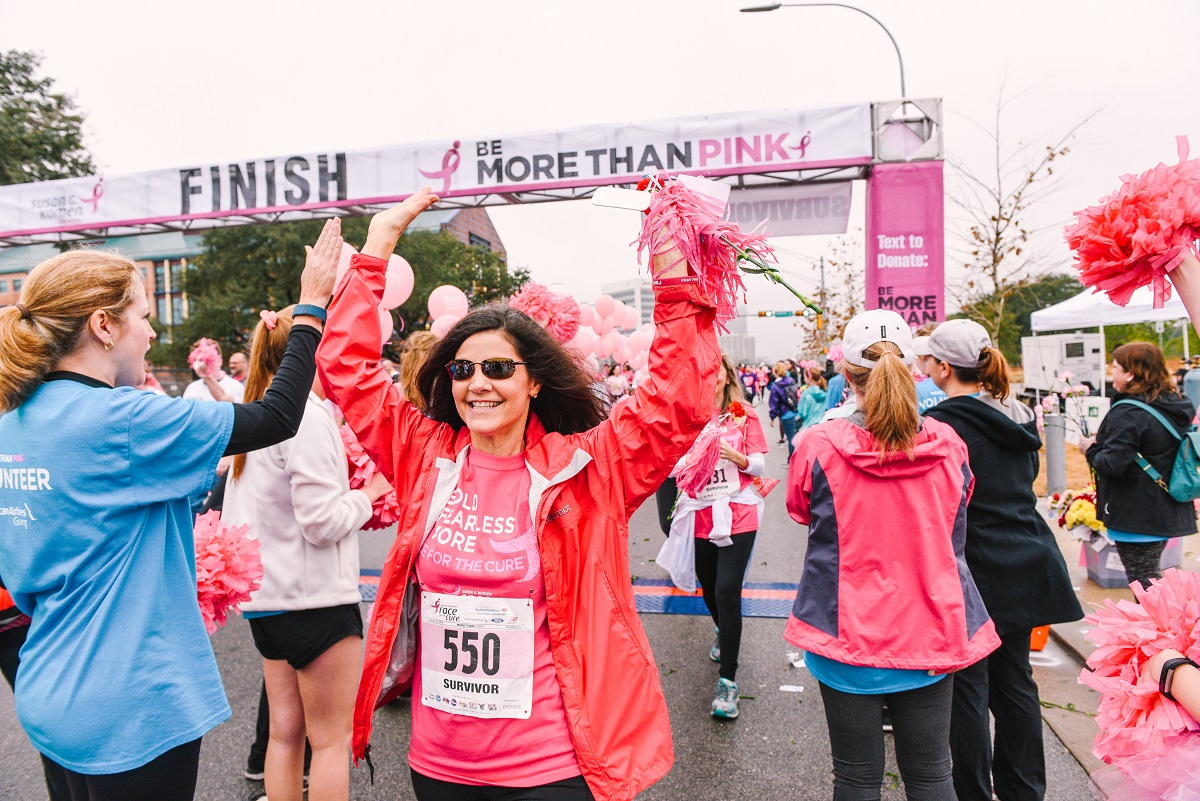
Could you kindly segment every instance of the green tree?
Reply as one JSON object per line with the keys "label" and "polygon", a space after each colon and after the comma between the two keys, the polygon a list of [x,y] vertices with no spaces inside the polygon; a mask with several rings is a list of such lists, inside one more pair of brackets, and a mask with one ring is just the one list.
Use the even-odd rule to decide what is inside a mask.
{"label": "green tree", "polygon": [[72,96],[53,91],[53,80],[36,75],[42,57],[34,52],[0,51],[0,185],[4,185],[90,175],[96,171],[92,158],[83,143],[82,130],[84,120]]}
{"label": "green tree", "polygon": [[[249,348],[249,339],[261,309],[278,309],[296,302],[305,258],[304,246],[316,241],[324,221],[312,221],[212,229],[204,234],[204,252],[191,263],[183,279],[189,305],[188,318],[157,341],[150,355],[152,362],[184,368],[191,344],[203,336],[219,341],[225,354]],[[453,284],[465,292],[474,307],[512,294],[528,277],[526,270],[509,271],[501,256],[463,243],[449,234],[418,231],[403,236],[395,250],[412,265],[415,277],[414,293],[397,311],[405,326],[397,325],[393,340],[428,326],[426,302],[432,289],[441,284]],[[369,218],[344,218],[342,226],[344,239],[360,248],[365,240]]]}
{"label": "green tree", "polygon": [[960,313],[952,316],[972,319],[990,329],[992,317],[998,307],[1003,310],[999,323],[999,336],[994,339],[1010,364],[1019,364],[1021,360],[1021,338],[1032,334],[1030,315],[1034,312],[1078,295],[1084,289],[1074,274],[1047,274],[1010,289],[1003,303],[998,303],[996,298],[987,295],[973,304],[963,306]]}

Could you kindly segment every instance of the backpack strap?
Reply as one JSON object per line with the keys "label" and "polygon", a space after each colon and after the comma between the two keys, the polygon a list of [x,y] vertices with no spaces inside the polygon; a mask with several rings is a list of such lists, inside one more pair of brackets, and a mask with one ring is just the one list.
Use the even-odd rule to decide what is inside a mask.
{"label": "backpack strap", "polygon": [[[1115,406],[1124,404],[1140,408],[1149,413],[1176,439],[1182,442],[1183,438],[1166,419],[1163,415],[1149,405],[1142,402],[1130,399],[1123,399],[1112,405]],[[1161,474],[1138,452],[1135,456],[1135,461],[1144,472],[1164,491],[1170,493],[1170,488],[1163,479]]]}

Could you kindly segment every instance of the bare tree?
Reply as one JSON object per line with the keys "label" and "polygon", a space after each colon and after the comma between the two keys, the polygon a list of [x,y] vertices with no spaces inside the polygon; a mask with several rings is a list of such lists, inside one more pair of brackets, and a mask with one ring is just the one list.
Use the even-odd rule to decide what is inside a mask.
{"label": "bare tree", "polygon": [[991,141],[994,158],[987,171],[976,171],[960,160],[948,157],[952,169],[961,179],[959,189],[946,194],[952,206],[958,210],[949,223],[958,230],[952,237],[963,260],[965,278],[950,290],[966,314],[986,327],[994,340],[998,340],[1009,300],[1017,293],[1044,277],[1051,267],[1051,249],[1042,234],[1061,225],[1034,227],[1030,210],[1061,187],[1061,172],[1055,172],[1059,162],[1077,142],[1080,131],[1103,110],[1093,111],[1048,145],[1037,146],[1019,142],[1010,148],[1002,137],[1003,112],[1024,93],[1006,98],[1002,84],[991,129],[980,125]]}
{"label": "bare tree", "polygon": [[825,289],[822,296],[817,299],[824,312],[819,321],[812,317],[805,318],[801,351],[814,356],[827,354],[830,343],[839,338],[846,323],[857,314],[864,310],[865,288],[865,273],[862,261],[864,250],[859,231],[836,239],[825,259]]}

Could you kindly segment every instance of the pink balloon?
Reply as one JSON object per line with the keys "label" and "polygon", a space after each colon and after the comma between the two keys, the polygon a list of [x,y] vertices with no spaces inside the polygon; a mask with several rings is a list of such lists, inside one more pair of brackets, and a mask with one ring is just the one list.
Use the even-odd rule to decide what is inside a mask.
{"label": "pink balloon", "polygon": [[605,294],[600,296],[594,305],[595,311],[600,317],[609,317],[615,308],[615,300],[609,295]]}
{"label": "pink balloon", "polygon": [[624,341],[620,341],[615,345],[613,356],[618,363],[624,363],[628,361],[631,355],[630,349],[628,343]]}
{"label": "pink balloon", "polygon": [[414,285],[414,276],[412,268],[406,260],[398,255],[393,254],[389,257],[386,278],[386,282],[380,306],[385,309],[395,309],[404,303],[412,293]]}
{"label": "pink balloon", "polygon": [[619,324],[624,318],[624,310],[626,306],[624,302],[620,300],[614,299],[614,310],[608,315],[614,319],[614,323]]}
{"label": "pink balloon", "polygon": [[593,324],[594,314],[592,308],[585,304],[580,304],[580,326],[590,326]]}
{"label": "pink balloon", "polygon": [[427,303],[427,307],[432,319],[436,320],[448,314],[454,314],[465,315],[469,308],[469,303],[464,293],[457,287],[450,285],[442,285],[432,290]]}
{"label": "pink balloon", "polygon": [[593,352],[595,356],[601,359],[607,358],[612,354],[614,343],[605,335],[596,340],[593,347]]}
{"label": "pink balloon", "polygon": [[584,328],[580,328],[575,337],[568,343],[568,347],[572,348],[582,354],[588,354],[592,353],[596,339],[591,332]]}
{"label": "pink balloon", "polygon": [[349,268],[351,259],[357,252],[355,248],[348,243],[343,242],[338,264],[336,270],[335,287],[340,285],[343,277]]}
{"label": "pink balloon", "polygon": [[636,351],[644,351],[648,350],[652,342],[653,336],[651,332],[640,329],[630,334],[628,339],[632,349]]}
{"label": "pink balloon", "polygon": [[449,313],[436,318],[431,325],[430,330],[436,337],[443,338],[455,324],[465,316],[464,314]]}
{"label": "pink balloon", "polygon": [[632,356],[629,361],[630,366],[634,368],[635,371],[643,369],[647,364],[648,357],[645,351],[641,351]]}
{"label": "pink balloon", "polygon": [[603,336],[611,332],[613,328],[613,322],[611,318],[607,317],[595,317],[593,322],[592,327],[596,334]]}
{"label": "pink balloon", "polygon": [[637,328],[640,321],[640,315],[637,309],[631,306],[627,306],[624,312],[623,323],[622,327],[626,330],[633,331]]}
{"label": "pink balloon", "polygon": [[394,330],[394,320],[390,310],[380,307],[379,312],[379,317],[381,329],[381,347],[389,341]]}

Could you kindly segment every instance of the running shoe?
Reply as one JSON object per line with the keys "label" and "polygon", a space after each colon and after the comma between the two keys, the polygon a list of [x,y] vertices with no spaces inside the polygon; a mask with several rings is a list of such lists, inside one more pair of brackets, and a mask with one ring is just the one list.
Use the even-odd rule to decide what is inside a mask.
{"label": "running shoe", "polygon": [[263,781],[264,777],[264,768],[261,766],[254,767],[249,766],[242,772],[245,779],[252,781]]}
{"label": "running shoe", "polygon": [[714,698],[711,705],[711,713],[714,718],[723,719],[736,719],[738,715],[738,687],[736,683],[724,678],[719,678]]}
{"label": "running shoe", "polygon": [[714,643],[709,653],[709,657],[713,662],[720,663],[721,659],[721,656],[719,640],[719,627],[714,627],[715,631],[714,635],[715,639]]}

